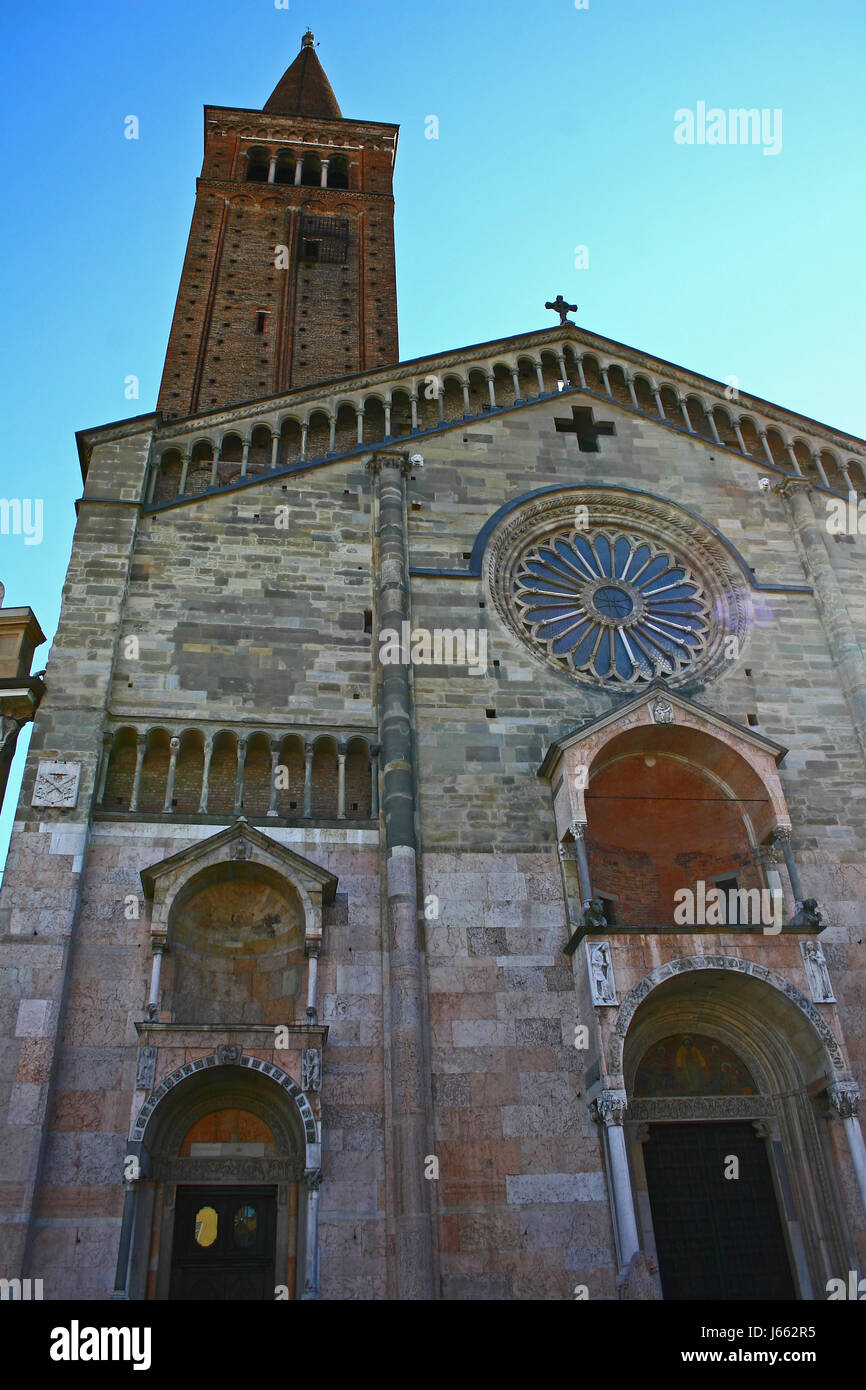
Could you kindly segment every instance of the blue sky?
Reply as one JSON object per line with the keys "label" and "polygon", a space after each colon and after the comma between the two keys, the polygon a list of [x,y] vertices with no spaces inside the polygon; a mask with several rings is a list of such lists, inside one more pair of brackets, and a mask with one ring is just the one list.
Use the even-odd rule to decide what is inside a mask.
{"label": "blue sky", "polygon": [[[43,498],[44,540],[28,547],[21,536],[0,536],[0,571],[7,603],[33,606],[49,640],[55,630],[80,489],[74,430],[149,411],[155,403],[202,155],[202,105],[260,107],[295,54],[308,24],[345,116],[399,123],[396,229],[401,357],[406,358],[539,328],[556,321],[542,306],[559,292],[579,305],[578,323],[721,380],[734,373],[743,389],[860,435],[866,434],[863,237],[866,116],[862,101],[866,16],[861,0],[729,0],[722,6],[702,0],[592,0],[581,10],[570,0],[474,4],[291,0],[287,11],[270,0],[90,0],[84,5],[37,5],[18,2],[0,16],[2,142],[6,152],[0,254],[5,331],[0,336],[6,424],[0,495]],[[754,107],[782,112],[782,151],[766,156],[760,146],[676,144],[674,113],[702,102],[718,108]],[[0,854],[4,856],[27,738],[23,736],[0,826]],[[140,399],[126,400],[123,382],[132,373],[140,380]],[[139,117],[139,140],[124,139],[124,118]],[[588,247],[589,268],[575,269],[575,246]],[[424,138],[431,114],[439,119],[439,139]],[[34,670],[46,665],[48,645],[36,653]]]}

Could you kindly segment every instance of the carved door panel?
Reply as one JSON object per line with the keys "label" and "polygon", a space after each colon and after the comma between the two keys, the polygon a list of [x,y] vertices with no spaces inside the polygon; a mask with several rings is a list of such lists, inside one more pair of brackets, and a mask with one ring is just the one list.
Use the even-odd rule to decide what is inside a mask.
{"label": "carved door panel", "polygon": [[[650,1124],[650,1137],[643,1150],[662,1287],[665,1300],[776,1300],[796,1297],[765,1145],[749,1122],[731,1122]],[[725,1177],[734,1170],[730,1158],[738,1160],[738,1177]]]}
{"label": "carved door panel", "polygon": [[274,1275],[276,1219],[276,1189],[271,1187],[213,1187],[177,1188],[170,1293],[171,1300],[241,1301],[274,1299]]}

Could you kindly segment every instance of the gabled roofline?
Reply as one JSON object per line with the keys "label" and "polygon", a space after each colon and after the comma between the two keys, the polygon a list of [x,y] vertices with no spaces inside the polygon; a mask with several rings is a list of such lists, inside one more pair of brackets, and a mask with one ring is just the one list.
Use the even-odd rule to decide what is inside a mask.
{"label": "gabled roofline", "polygon": [[208,111],[257,117],[260,121],[269,122],[273,121],[322,123],[336,128],[347,125],[366,126],[371,128],[399,132],[399,124],[387,122],[378,122],[360,118],[344,117],[339,118],[314,115],[289,114],[265,111],[261,108],[241,108],[217,106],[204,104],[203,109],[206,123]]}
{"label": "gabled roofline", "polygon": [[639,694],[553,742],[548,749],[537,772],[537,776],[547,778],[565,750],[581,742],[594,731],[619,721],[625,715],[647,703],[655,695],[661,693],[674,704],[697,715],[701,719],[733,731],[738,738],[770,754],[778,765],[789,751],[786,747],[723,715],[707,708],[672,689],[662,680],[657,677]]}
{"label": "gabled roofline", "polygon": [[282,845],[240,816],[229,826],[206,839],[197,841],[171,856],[140,871],[140,878],[146,898],[152,898],[157,881],[185,864],[190,864],[237,839],[244,838],[264,852],[279,859],[298,874],[320,884],[324,903],[333,901],[338,881],[337,877],[306,858]]}

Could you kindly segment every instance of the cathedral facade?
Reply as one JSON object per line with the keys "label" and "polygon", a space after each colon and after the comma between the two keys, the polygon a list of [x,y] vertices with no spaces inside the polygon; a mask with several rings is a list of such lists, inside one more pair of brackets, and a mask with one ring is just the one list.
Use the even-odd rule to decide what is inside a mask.
{"label": "cathedral facade", "polygon": [[866,493],[866,445],[855,437],[580,328],[559,296],[540,330],[401,363],[397,339],[392,183],[397,127],[344,118],[309,36],[262,111],[206,107],[204,160],[156,412],[78,433],[83,489],[59,625],[37,714],[1,896],[0,1275],[42,1279],[46,1299],[817,1299],[866,1265],[866,1153],[857,1109],[865,1072],[866,616],[857,499]]}

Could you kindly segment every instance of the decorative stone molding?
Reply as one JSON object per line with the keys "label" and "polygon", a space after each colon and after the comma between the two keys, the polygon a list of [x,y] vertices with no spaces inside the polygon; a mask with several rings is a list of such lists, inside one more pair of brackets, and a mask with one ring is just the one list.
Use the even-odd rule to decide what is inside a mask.
{"label": "decorative stone molding", "polygon": [[629,1103],[628,1120],[643,1124],[664,1121],[735,1119],[766,1119],[774,1114],[774,1103],[770,1098],[759,1096],[724,1096],[720,1097],[650,1097],[632,1098]]}
{"label": "decorative stone molding", "polygon": [[82,766],[81,762],[64,760],[39,760],[31,802],[31,806],[38,807],[64,809],[71,809],[76,806]]}
{"label": "decorative stone molding", "polygon": [[747,975],[765,983],[783,994],[809,1021],[820,1040],[835,1073],[847,1073],[846,1065],[837,1039],[826,1021],[812,1002],[784,977],[761,964],[744,958],[720,956],[698,956],[674,959],[648,973],[629,993],[621,1004],[614,1021],[608,1052],[608,1072],[612,1077],[621,1076],[625,1038],[633,1018],[639,1007],[658,985],[682,973],[703,970],[724,970],[736,974]]}
{"label": "decorative stone molding", "polygon": [[[148,1098],[135,1119],[130,1136],[132,1142],[144,1142],[148,1124],[156,1108],[174,1088],[189,1077],[205,1070],[222,1064],[215,1053],[206,1057],[184,1064],[165,1077],[157,1088]],[[282,1088],[293,1101],[300,1115],[308,1147],[318,1142],[316,1121],[311,1106],[295,1081],[282,1068],[256,1057],[242,1055],[237,1064],[260,1073]]]}
{"label": "decorative stone molding", "polygon": [[240,1064],[242,1055],[242,1048],[236,1044],[221,1044],[216,1049],[216,1057],[219,1065],[236,1065]]}
{"label": "decorative stone molding", "polygon": [[278,1183],[300,1181],[304,1172],[302,1162],[282,1159],[254,1158],[182,1158],[157,1159],[154,1164],[154,1176],[157,1180],[170,1181],[177,1184],[207,1182],[235,1183],[240,1184],[273,1182]]}
{"label": "decorative stone molding", "polygon": [[[746,578],[722,542],[703,522],[660,498],[624,489],[586,487],[539,497],[506,516],[494,531],[485,551],[483,572],[490,603],[505,626],[528,648],[535,660],[581,682],[614,681],[625,688],[646,685],[655,675],[664,674],[672,686],[706,680],[731,665],[725,656],[725,639],[736,635],[742,657],[750,626],[751,602]],[[622,558],[608,584],[603,570],[561,558],[566,606],[573,588],[576,606],[591,616],[601,636],[618,625],[627,637],[621,651],[633,653],[633,659],[620,656],[621,668],[603,676],[581,659],[580,665],[553,651],[559,631],[547,628],[537,602],[547,582],[539,562],[540,547],[550,556],[553,541],[566,547],[602,537],[608,545],[619,542]],[[673,563],[693,597],[689,599],[693,635],[668,657],[669,671],[640,652],[640,624],[646,620],[646,606],[657,601],[650,580],[642,590],[626,570],[625,546],[635,555],[641,545],[661,563],[663,556]],[[622,591],[622,618],[596,611],[593,595],[598,588]],[[574,526],[577,507],[586,508],[587,530]],[[549,589],[559,565],[552,559]],[[641,573],[635,564],[635,580]]]}

